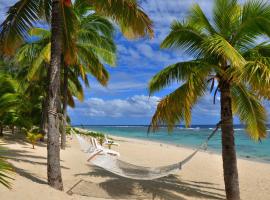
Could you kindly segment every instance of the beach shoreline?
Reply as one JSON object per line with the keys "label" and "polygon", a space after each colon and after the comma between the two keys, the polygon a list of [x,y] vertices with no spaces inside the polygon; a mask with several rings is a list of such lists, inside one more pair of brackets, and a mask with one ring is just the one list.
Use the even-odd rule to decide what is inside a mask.
{"label": "beach shoreline", "polygon": [[[179,143],[177,144],[173,141],[164,140],[162,141],[153,137],[150,135],[155,133],[150,133],[149,137],[141,138],[137,138],[136,136],[132,136],[128,134],[127,134],[124,136],[119,136],[116,134],[112,134],[109,132],[108,132],[104,134],[107,135],[111,137],[112,138],[120,138],[125,139],[125,138],[133,140],[142,141],[156,142],[157,143],[167,145],[171,145],[177,147],[187,148],[193,150],[197,149],[202,143],[204,143],[207,138],[210,134],[210,131],[209,134],[205,135],[205,138],[201,138],[201,142],[196,145],[190,145],[182,143]],[[270,164],[270,158],[264,158],[258,157],[259,155],[256,156],[251,154],[245,155],[241,155],[242,152],[237,149],[236,150],[237,158],[240,159],[263,163]],[[208,144],[206,151],[207,152],[211,154],[214,154],[221,155],[221,143],[220,145],[220,149],[212,148]],[[86,128],[82,128],[83,130],[87,131],[98,132],[102,132],[103,134],[103,131],[98,131],[94,129]],[[220,132],[219,132],[215,134],[220,134]],[[126,127],[130,128],[130,126],[128,126]],[[138,127],[142,127],[140,126],[135,126]],[[148,135],[146,132],[145,135]],[[191,129],[195,129],[197,128],[193,128]],[[201,150],[199,151],[203,151],[205,150]],[[240,130],[245,130],[243,129],[242,129]],[[208,141],[211,142],[211,141],[212,140]],[[212,128],[211,131],[213,130]]]}
{"label": "beach shoreline", "polygon": [[[76,137],[69,136],[67,142],[67,148],[63,152],[61,149],[61,162],[63,179],[65,191],[61,192],[54,190],[47,185],[46,169],[46,159],[47,153],[46,144],[41,143],[36,146],[36,149],[32,149],[30,144],[24,141],[11,139],[5,140],[6,144],[5,146],[9,148],[8,155],[10,161],[15,167],[16,174],[13,183],[13,189],[10,191],[4,188],[0,187],[0,194],[8,200],[33,200],[38,199],[43,200],[48,199],[48,194],[51,200],[62,199],[73,200],[96,199],[151,199],[154,195],[156,200],[163,199],[167,200],[176,199],[183,199],[187,200],[200,199],[225,199],[222,165],[222,160],[220,155],[201,151],[175,175],[152,181],[139,181],[122,178],[86,163],[87,157],[81,150]],[[179,147],[169,144],[162,144],[159,142],[148,141],[123,137],[112,136],[120,146],[113,146],[113,150],[119,151],[121,155],[120,159],[129,163],[149,167],[157,167],[175,163],[180,161],[194,151],[194,149]],[[242,199],[249,200],[261,200],[270,199],[270,192],[267,185],[270,185],[269,164],[251,161],[250,160],[238,159],[238,164],[241,193]],[[72,188],[78,181],[83,181],[71,190],[73,194],[69,196],[66,192]]]}
{"label": "beach shoreline", "polygon": [[[149,140],[136,138],[132,137],[126,137],[118,136],[107,134],[110,137],[116,140],[116,141],[121,140],[125,141],[123,140],[127,139],[130,142],[134,140],[134,142],[148,142],[160,144],[165,145],[169,145],[175,147],[184,148],[188,149],[192,151],[196,150],[200,145],[199,144],[197,148],[182,144],[174,144],[176,143],[166,141],[162,142],[158,140],[152,139]],[[237,155],[237,159],[239,159],[256,162],[267,164],[269,164],[270,166],[270,161],[262,160],[259,159],[254,157],[249,157],[238,155]],[[218,152],[212,149],[208,148],[205,150],[200,150],[200,152],[203,152],[211,154],[215,154],[219,156],[221,156],[221,152]],[[237,153],[237,151],[235,152]]]}

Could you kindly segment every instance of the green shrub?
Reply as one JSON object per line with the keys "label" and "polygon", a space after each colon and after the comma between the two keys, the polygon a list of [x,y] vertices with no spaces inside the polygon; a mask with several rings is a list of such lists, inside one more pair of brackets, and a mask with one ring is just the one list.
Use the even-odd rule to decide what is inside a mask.
{"label": "green shrub", "polygon": [[38,133],[36,133],[28,132],[27,135],[27,137],[26,137],[28,141],[32,144],[33,150],[35,147],[35,145],[37,141],[43,137],[43,135]]}

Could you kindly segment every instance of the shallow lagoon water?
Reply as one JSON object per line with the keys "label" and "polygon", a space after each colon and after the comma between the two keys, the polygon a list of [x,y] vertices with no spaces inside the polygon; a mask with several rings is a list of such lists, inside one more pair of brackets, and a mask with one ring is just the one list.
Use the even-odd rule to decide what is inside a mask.
{"label": "shallow lagoon water", "polygon": [[[133,138],[138,139],[154,141],[189,147],[191,148],[195,148],[202,143],[213,130],[214,126],[198,126],[191,128],[176,127],[172,133],[168,133],[166,128],[160,128],[160,130],[154,133],[147,134],[147,126],[84,126],[84,128],[95,131],[103,132],[103,133],[116,136]],[[235,128],[235,139],[237,151],[237,155],[243,158],[247,158],[252,159],[259,161],[266,162],[270,162],[270,139],[268,138],[264,139],[260,142],[252,140],[246,133],[243,128]],[[219,153],[221,153],[221,135],[219,130],[214,137],[210,141],[208,145],[208,150]]]}

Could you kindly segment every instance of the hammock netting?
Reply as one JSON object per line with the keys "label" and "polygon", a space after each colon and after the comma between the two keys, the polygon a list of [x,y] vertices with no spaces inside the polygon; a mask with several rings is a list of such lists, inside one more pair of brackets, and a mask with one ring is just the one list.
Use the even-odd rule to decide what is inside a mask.
{"label": "hammock netting", "polygon": [[[207,137],[206,141],[201,144],[195,151],[184,159],[177,163],[165,166],[157,167],[145,167],[132,164],[118,159],[118,157],[107,154],[98,155],[93,158],[90,162],[95,165],[104,169],[110,172],[123,177],[138,180],[151,180],[156,179],[167,176],[172,174],[176,174],[182,167],[185,164],[189,161],[201,150],[206,148],[208,142],[213,136],[217,131],[219,127],[219,123],[215,130]],[[82,150],[83,151],[91,156],[91,152],[95,148],[89,143],[80,135],[76,134],[78,140]]]}

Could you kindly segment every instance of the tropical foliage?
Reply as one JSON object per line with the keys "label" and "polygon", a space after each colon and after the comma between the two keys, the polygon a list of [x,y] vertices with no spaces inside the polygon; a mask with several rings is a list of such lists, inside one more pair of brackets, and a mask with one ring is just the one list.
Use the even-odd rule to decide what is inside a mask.
{"label": "tropical foliage", "polygon": [[28,141],[32,144],[32,148],[35,149],[35,146],[38,140],[39,140],[44,136],[42,134],[38,133],[28,132],[26,137]]}
{"label": "tropical foliage", "polygon": [[169,130],[172,130],[175,124],[184,121],[188,127],[191,122],[192,109],[202,96],[209,90],[213,93],[214,103],[217,96],[220,96],[221,110],[221,120],[225,189],[226,189],[227,199],[240,199],[239,194],[238,179],[233,131],[233,115],[237,115],[246,127],[247,132],[252,139],[259,140],[266,137],[266,126],[267,118],[266,111],[263,105],[263,100],[269,100],[270,54],[270,45],[269,41],[270,31],[270,4],[261,0],[248,1],[241,5],[237,0],[215,0],[212,16],[214,17],[210,21],[198,4],[194,5],[186,17],[185,21],[174,21],[171,26],[171,30],[169,34],[161,44],[161,48],[167,48],[180,49],[194,58],[193,60],[181,62],[168,66],[153,77],[149,84],[150,95],[177,81],[180,85],[176,90],[169,94],[160,101],[151,123],[151,129],[155,130],[162,124],[168,125]]}
{"label": "tropical foliage", "polygon": [[162,48],[177,48],[183,50],[188,54],[194,56],[195,60],[180,62],[167,67],[154,76],[149,85],[150,94],[160,90],[176,81],[182,84],[172,93],[165,97],[159,104],[156,112],[153,118],[152,124],[154,129],[160,124],[165,123],[171,128],[180,121],[184,120],[189,127],[191,120],[191,112],[194,105],[206,93],[208,89],[216,95],[219,90],[224,79],[230,82],[231,86],[232,103],[234,114],[239,116],[243,123],[246,124],[247,131],[251,137],[257,140],[266,136],[266,114],[262,103],[264,99],[269,99],[270,48],[269,39],[263,42],[258,44],[258,36],[262,36],[267,33],[270,35],[269,30],[263,28],[259,25],[270,16],[270,4],[259,1],[246,2],[242,7],[233,0],[216,0],[216,5],[213,12],[214,22],[211,23],[198,5],[194,6],[188,16],[186,22],[174,21],[171,26],[171,31],[161,45]]}
{"label": "tropical foliage", "polygon": [[[89,84],[87,75],[91,74],[104,86],[108,84],[109,75],[105,68],[104,64],[114,65],[116,61],[115,56],[116,48],[113,41],[113,32],[114,28],[111,22],[116,22],[126,37],[133,38],[148,36],[153,38],[152,22],[149,18],[143,11],[135,0],[102,0],[78,0],[74,1],[68,0],[18,0],[14,5],[9,8],[6,18],[0,26],[0,56],[12,60],[12,64],[14,63],[21,67],[16,69],[14,77],[19,84],[18,91],[22,91],[19,99],[32,105],[26,108],[21,107],[11,110],[19,120],[22,115],[16,115],[23,113],[27,110],[27,116],[30,112],[35,119],[28,129],[33,125],[39,125],[42,133],[45,133],[46,123],[49,123],[48,130],[48,183],[55,188],[62,190],[63,186],[61,177],[59,156],[60,152],[57,145],[59,130],[59,121],[63,121],[63,125],[62,130],[66,130],[65,126],[68,118],[66,111],[68,105],[75,106],[73,96],[83,101],[83,91],[81,83]],[[50,30],[33,27],[41,22],[49,24]],[[63,134],[61,138],[65,138]]]}
{"label": "tropical foliage", "polygon": [[1,155],[5,150],[1,145],[0,143],[0,185],[1,184],[6,187],[10,189],[11,189],[11,185],[10,181],[14,179],[10,176],[13,172],[13,169],[11,165],[12,164],[10,164],[5,160],[7,159],[2,156]]}

